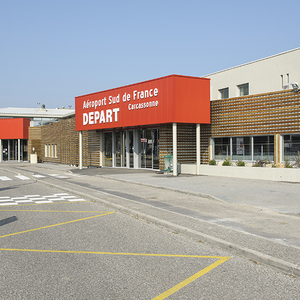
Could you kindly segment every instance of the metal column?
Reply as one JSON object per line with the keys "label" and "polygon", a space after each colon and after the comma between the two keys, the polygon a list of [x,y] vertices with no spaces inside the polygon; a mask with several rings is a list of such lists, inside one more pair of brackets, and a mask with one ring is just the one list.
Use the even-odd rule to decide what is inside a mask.
{"label": "metal column", "polygon": [[79,131],[79,169],[82,169],[82,131]]}
{"label": "metal column", "polygon": [[116,142],[115,133],[113,130],[112,135],[112,167],[116,167]]}
{"label": "metal column", "polygon": [[100,167],[103,167],[103,160],[104,154],[103,156],[104,152],[103,154],[104,148],[104,136],[103,132],[100,132]]}
{"label": "metal column", "polygon": [[173,176],[177,176],[178,175],[177,166],[177,123],[173,123],[172,127],[173,143]]}
{"label": "metal column", "polygon": [[129,141],[130,143],[129,138],[129,132],[130,131],[126,130],[126,168],[130,168],[130,146]]}
{"label": "metal column", "polygon": [[0,139],[0,162],[2,162],[3,158],[3,152],[2,139]]}
{"label": "metal column", "polygon": [[201,150],[200,133],[200,124],[196,124],[196,174],[199,175],[200,175],[200,171],[201,157]]}
{"label": "metal column", "polygon": [[18,151],[17,149],[18,153],[18,162],[20,162],[21,158],[20,160],[21,154],[21,143],[19,138],[18,141]]}

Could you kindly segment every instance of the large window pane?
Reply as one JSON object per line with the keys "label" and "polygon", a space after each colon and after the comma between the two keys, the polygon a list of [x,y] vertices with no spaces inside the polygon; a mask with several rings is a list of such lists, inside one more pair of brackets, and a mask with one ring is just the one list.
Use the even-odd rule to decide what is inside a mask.
{"label": "large window pane", "polygon": [[251,150],[251,138],[249,137],[233,137],[232,140],[232,159],[235,160],[250,160],[252,159]]}
{"label": "large window pane", "polygon": [[274,161],[274,136],[257,136],[259,137],[254,137],[254,160],[260,159]]}
{"label": "large window pane", "polygon": [[293,161],[294,160],[300,155],[300,134],[295,134],[291,135],[284,135],[283,140],[284,138],[284,160],[289,159]]}
{"label": "large window pane", "polygon": [[215,159],[217,160],[221,160],[225,159],[230,156],[230,138],[216,138],[214,139],[215,147]]}

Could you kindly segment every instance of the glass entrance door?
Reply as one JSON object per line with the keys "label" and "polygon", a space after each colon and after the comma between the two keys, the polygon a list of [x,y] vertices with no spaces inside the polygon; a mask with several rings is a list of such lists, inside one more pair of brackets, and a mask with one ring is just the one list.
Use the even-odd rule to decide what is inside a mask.
{"label": "glass entrance door", "polygon": [[140,135],[141,137],[140,141],[141,147],[140,145],[141,151],[141,167],[143,168],[158,169],[159,167],[159,157],[158,153],[159,137],[158,135],[159,133],[158,129],[144,129],[140,131]]}
{"label": "glass entrance door", "polygon": [[112,165],[112,134],[111,132],[108,132],[104,133],[104,166],[107,166],[111,167]]}

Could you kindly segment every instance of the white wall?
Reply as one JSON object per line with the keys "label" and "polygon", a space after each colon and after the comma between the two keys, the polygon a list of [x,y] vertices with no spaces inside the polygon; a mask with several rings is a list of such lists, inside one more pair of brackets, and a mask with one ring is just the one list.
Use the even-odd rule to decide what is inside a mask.
{"label": "white wall", "polygon": [[[281,75],[283,75],[283,84],[296,82],[300,85],[300,48],[289,51],[265,58],[215,73],[203,77],[211,79],[211,100],[215,100],[220,99],[219,89],[221,89],[229,87],[229,97],[238,97],[239,96],[237,85],[249,83],[249,95],[278,91],[282,90],[282,82]],[[287,78],[287,74],[289,74],[289,79]]]}

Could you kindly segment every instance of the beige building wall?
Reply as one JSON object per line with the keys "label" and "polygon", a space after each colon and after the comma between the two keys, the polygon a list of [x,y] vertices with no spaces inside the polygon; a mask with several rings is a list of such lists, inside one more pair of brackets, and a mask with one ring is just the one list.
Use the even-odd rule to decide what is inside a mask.
{"label": "beige building wall", "polygon": [[300,48],[289,51],[238,66],[204,76],[204,78],[211,78],[211,100],[221,99],[220,89],[229,88],[229,98],[238,97],[240,96],[238,86],[244,84],[249,83],[249,95],[259,94],[278,91],[285,89],[292,89],[290,83],[296,82],[300,85]]}

